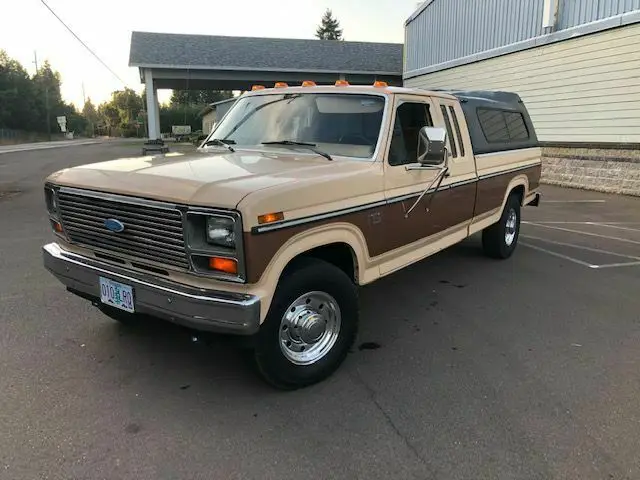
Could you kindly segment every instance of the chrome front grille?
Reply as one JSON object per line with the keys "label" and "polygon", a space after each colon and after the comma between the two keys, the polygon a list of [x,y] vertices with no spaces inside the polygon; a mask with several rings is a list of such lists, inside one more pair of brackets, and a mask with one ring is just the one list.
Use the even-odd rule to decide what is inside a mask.
{"label": "chrome front grille", "polygon": [[[58,207],[64,229],[71,242],[108,252],[119,258],[130,258],[188,269],[189,265],[185,247],[182,219],[182,214],[176,207],[169,204],[107,194],[96,194],[80,190],[61,188],[58,193]],[[116,219],[124,224],[125,230],[117,234],[105,228],[106,219]]]}

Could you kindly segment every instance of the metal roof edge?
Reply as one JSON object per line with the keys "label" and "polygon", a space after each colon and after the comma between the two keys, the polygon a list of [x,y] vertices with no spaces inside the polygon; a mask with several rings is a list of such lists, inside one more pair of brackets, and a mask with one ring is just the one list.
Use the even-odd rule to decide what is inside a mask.
{"label": "metal roof edge", "polygon": [[404,25],[406,26],[418,17],[429,5],[435,1],[436,0],[425,0],[410,16],[410,17],[406,20]]}
{"label": "metal roof edge", "polygon": [[640,10],[638,10],[607,18],[544,35],[517,42],[445,62],[418,69],[410,70],[403,73],[403,81],[418,76],[449,69],[468,64],[526,50],[540,46],[547,45],[612,29],[633,24],[640,23]]}

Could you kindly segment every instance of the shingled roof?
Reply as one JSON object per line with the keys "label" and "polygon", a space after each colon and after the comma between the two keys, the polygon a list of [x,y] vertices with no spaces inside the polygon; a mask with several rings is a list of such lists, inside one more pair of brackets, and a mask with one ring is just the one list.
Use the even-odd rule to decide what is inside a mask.
{"label": "shingled roof", "polygon": [[163,68],[215,69],[220,70],[257,70],[291,72],[323,72],[362,73],[384,75],[401,75],[403,68],[403,44],[292,39],[214,36],[141,32],[132,32],[129,66],[136,67]]}

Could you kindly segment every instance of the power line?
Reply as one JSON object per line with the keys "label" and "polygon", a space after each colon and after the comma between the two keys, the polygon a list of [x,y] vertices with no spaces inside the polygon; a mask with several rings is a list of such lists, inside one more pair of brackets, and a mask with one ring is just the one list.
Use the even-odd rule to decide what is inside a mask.
{"label": "power line", "polygon": [[44,0],[41,0],[41,2],[57,19],[94,57],[108,70],[126,87],[127,83],[118,76],[85,42],[83,42],[73,31],[53,10]]}

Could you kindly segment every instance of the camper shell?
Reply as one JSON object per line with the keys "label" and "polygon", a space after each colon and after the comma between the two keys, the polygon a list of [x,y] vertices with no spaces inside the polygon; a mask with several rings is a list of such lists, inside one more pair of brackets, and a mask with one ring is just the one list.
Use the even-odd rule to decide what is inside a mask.
{"label": "camper shell", "polygon": [[459,101],[465,116],[472,145],[475,154],[484,154],[509,150],[539,147],[539,143],[529,114],[521,98],[517,93],[498,91],[480,91],[440,90],[436,90],[455,96]]}

